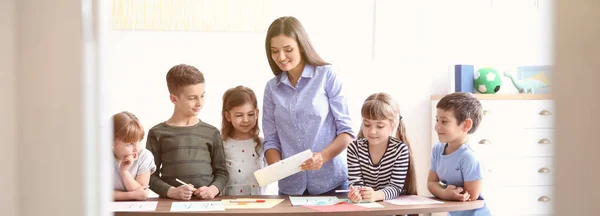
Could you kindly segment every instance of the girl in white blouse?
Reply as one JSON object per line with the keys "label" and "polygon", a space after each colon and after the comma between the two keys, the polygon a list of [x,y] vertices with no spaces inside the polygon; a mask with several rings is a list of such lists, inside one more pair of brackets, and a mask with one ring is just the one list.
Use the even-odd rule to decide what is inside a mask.
{"label": "girl in white blouse", "polygon": [[221,132],[229,176],[228,184],[225,187],[222,194],[226,196],[251,195],[263,195],[265,189],[259,186],[253,173],[266,165],[262,152],[262,140],[259,136],[258,117],[259,111],[257,105],[257,100],[253,91],[249,88],[242,86],[237,86],[226,91],[223,96],[222,121],[222,125]]}

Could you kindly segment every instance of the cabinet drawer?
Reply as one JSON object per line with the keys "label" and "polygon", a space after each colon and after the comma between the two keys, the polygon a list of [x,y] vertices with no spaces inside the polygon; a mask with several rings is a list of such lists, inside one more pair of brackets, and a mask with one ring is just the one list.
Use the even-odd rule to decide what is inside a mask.
{"label": "cabinet drawer", "polygon": [[476,154],[485,157],[495,157],[502,160],[506,160],[510,158],[537,157],[550,157],[554,156],[555,141],[554,134],[554,129],[532,129],[510,130],[506,129],[495,133],[486,131],[478,132],[470,136],[469,141],[477,151]]}
{"label": "cabinet drawer", "polygon": [[554,137],[554,129],[524,129],[519,131],[513,131],[512,133],[503,135],[506,137],[502,141],[501,145],[497,145],[498,151],[503,153],[505,157],[513,158],[515,157],[519,158],[524,157],[550,157],[554,156],[554,146],[556,145]]}
{"label": "cabinet drawer", "polygon": [[516,100],[480,100],[480,102],[482,106],[482,111],[484,115],[495,116],[510,116],[515,114],[513,113],[517,110],[518,106],[513,105],[514,103],[518,103],[522,101]]}
{"label": "cabinet drawer", "polygon": [[553,188],[550,186],[523,186],[521,187],[511,187],[495,188],[495,192],[491,193],[489,199],[485,197],[488,205],[494,215],[544,215],[553,213],[553,205],[554,199]]}
{"label": "cabinet drawer", "polygon": [[553,101],[547,100],[534,100],[532,101],[522,101],[517,105],[517,109],[521,109],[521,116],[523,116],[523,123],[525,128],[554,128],[554,123],[555,113],[554,105]]}
{"label": "cabinet drawer", "polygon": [[476,132],[489,131],[497,131],[501,128],[510,128],[514,127],[514,122],[515,121],[511,120],[516,118],[515,113],[518,111],[514,109],[515,107],[504,101],[481,101],[483,114],[482,119],[478,128]]}
{"label": "cabinet drawer", "polygon": [[515,142],[517,143],[521,143],[522,147],[523,145],[522,152],[523,150],[522,156],[540,157],[554,156],[555,141],[554,134],[554,129],[525,129],[524,132],[522,142]]}
{"label": "cabinet drawer", "polygon": [[492,127],[496,129],[508,126],[512,128],[554,128],[554,124],[555,110],[553,101],[549,100],[491,100],[489,101],[481,101],[484,116],[483,116],[481,125],[483,129]]}
{"label": "cabinet drawer", "polygon": [[[553,158],[549,157],[542,157],[538,158],[525,158],[497,161],[491,165],[490,170],[491,176],[496,187],[501,186],[549,186],[553,185],[553,172],[554,174]],[[487,183],[484,178],[484,182]]]}

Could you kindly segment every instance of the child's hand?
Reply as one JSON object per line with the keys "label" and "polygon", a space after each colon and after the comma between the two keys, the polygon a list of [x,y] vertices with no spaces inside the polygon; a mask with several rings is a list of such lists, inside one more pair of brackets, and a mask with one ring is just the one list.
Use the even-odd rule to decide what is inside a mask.
{"label": "child's hand", "polygon": [[203,199],[207,200],[212,199],[218,195],[219,191],[217,187],[213,185],[209,186],[211,187],[207,187],[205,186],[201,187],[197,190],[194,193],[194,195],[202,199]]}
{"label": "child's hand", "polygon": [[123,172],[128,172],[132,165],[135,160],[134,155],[129,155],[122,160],[120,164],[120,171]]}
{"label": "child's hand", "polygon": [[147,199],[148,197],[148,186],[143,186],[133,191],[131,191],[133,201],[134,200],[140,200],[142,201]]}
{"label": "child's hand", "polygon": [[190,200],[194,191],[196,190],[192,184],[188,184],[190,185],[183,185],[176,187],[178,188],[171,187],[168,191],[167,196],[170,198],[180,200]]}
{"label": "child's hand", "polygon": [[358,190],[360,190],[360,194],[362,198],[363,201],[369,202],[373,202],[375,201],[374,192],[375,192],[373,188],[369,187],[362,187]]}
{"label": "child's hand", "polygon": [[320,170],[323,164],[324,160],[322,154],[319,152],[313,152],[313,156],[309,159],[304,162],[301,166],[301,169],[306,170]]}
{"label": "child's hand", "polygon": [[451,200],[455,200],[463,202],[468,200],[470,198],[470,194],[461,187],[457,187],[454,185],[448,185],[446,189],[445,188],[446,196]]}
{"label": "child's hand", "polygon": [[358,187],[350,186],[350,190],[348,194],[348,197],[352,202],[357,203],[363,200],[360,194],[360,187]]}

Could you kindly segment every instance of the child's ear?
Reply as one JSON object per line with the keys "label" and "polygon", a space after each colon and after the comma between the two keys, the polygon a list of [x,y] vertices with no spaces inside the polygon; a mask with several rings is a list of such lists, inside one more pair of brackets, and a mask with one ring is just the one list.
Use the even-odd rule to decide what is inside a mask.
{"label": "child's ear", "polygon": [[226,111],[223,112],[223,113],[225,117],[228,122],[231,122],[231,118],[230,114]]}
{"label": "child's ear", "polygon": [[177,101],[177,96],[176,96],[172,94],[170,94],[170,100],[172,103],[176,103]]}
{"label": "child's ear", "polygon": [[472,119],[468,118],[463,122],[462,129],[463,132],[468,132],[472,127],[472,123],[473,123]]}

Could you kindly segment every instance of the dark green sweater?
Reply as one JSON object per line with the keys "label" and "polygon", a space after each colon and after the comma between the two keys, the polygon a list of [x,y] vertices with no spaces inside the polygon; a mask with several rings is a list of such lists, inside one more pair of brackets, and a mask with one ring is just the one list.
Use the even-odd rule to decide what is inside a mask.
{"label": "dark green sweater", "polygon": [[150,189],[162,197],[167,197],[168,190],[171,186],[176,187],[182,185],[175,180],[177,178],[196,187],[215,185],[221,192],[228,181],[228,172],[226,166],[223,145],[219,130],[213,126],[201,121],[193,126],[186,126],[182,127],[170,126],[163,122],[151,128],[148,134],[146,148],[152,152],[156,166],[159,170],[151,175],[150,184]]}

